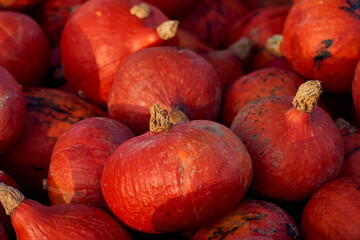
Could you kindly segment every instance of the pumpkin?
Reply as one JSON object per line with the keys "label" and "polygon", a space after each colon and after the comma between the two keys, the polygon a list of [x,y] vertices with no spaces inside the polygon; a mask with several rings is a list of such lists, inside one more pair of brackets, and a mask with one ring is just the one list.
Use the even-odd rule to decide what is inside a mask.
{"label": "pumpkin", "polygon": [[176,18],[180,17],[190,11],[197,1],[195,0],[174,0],[170,1],[158,0],[146,0],[143,2],[146,2],[153,5],[157,7],[168,16],[168,17],[178,19]]}
{"label": "pumpkin", "polygon": [[104,116],[107,114],[102,110],[74,95],[64,92],[58,90],[32,87],[23,88],[23,91],[25,96],[27,112],[25,126],[21,136],[14,146],[1,157],[0,168],[1,168],[15,178],[22,191],[37,200],[42,201],[47,201],[47,192],[42,189],[42,180],[47,178],[49,165],[53,148],[59,136],[66,130],[75,123],[85,118],[97,116]]}
{"label": "pumpkin", "polygon": [[176,35],[179,41],[178,46],[185,49],[190,50],[200,55],[209,52],[214,51],[216,50],[212,48],[204,43],[195,35],[187,31],[182,29],[178,29]]}
{"label": "pumpkin", "polygon": [[251,189],[255,193],[272,199],[295,202],[308,199],[322,185],[336,178],[340,171],[344,157],[344,149],[342,140],[339,132],[330,116],[326,112],[316,105],[322,91],[320,81],[308,81],[300,86],[295,96],[271,96],[251,102],[238,112],[230,127],[241,139],[251,155],[254,168],[254,176]]}
{"label": "pumpkin", "polygon": [[73,125],[62,134],[57,141],[53,149],[49,168],[48,179],[48,192],[51,205],[67,203],[80,203],[89,205],[106,210],[107,207],[102,196],[100,183],[103,167],[110,154],[121,144],[135,135],[123,124],[111,119],[102,117],[86,118],[78,122]]}
{"label": "pumpkin", "polygon": [[7,70],[0,66],[0,154],[6,152],[17,141],[20,136],[25,124],[26,112],[25,98],[22,92],[22,88],[17,82],[13,76]]}
{"label": "pumpkin", "polygon": [[360,217],[360,178],[339,178],[324,185],[314,194],[305,206],[301,219],[301,230],[305,239],[308,240],[333,240],[337,239],[348,240],[360,239],[360,231],[359,227]]}
{"label": "pumpkin", "polygon": [[151,47],[137,51],[128,58],[120,68],[117,74],[108,99],[108,111],[110,117],[118,120],[126,125],[137,135],[141,134],[148,131],[148,124],[150,116],[148,109],[152,106],[154,102],[160,102],[168,106],[173,110],[179,110],[186,114],[190,120],[199,119],[216,120],[220,111],[221,97],[221,88],[220,83],[213,66],[200,56],[188,50],[182,49],[175,47],[162,46],[160,47]]}
{"label": "pumpkin", "polygon": [[0,3],[0,10],[12,10],[17,11],[24,10],[28,10],[34,7],[35,7],[45,0],[2,0]]}
{"label": "pumpkin", "polygon": [[229,34],[229,44],[232,44],[241,38],[246,37],[255,43],[255,50],[251,60],[247,68],[249,72],[259,69],[266,68],[271,62],[273,58],[279,58],[272,55],[266,50],[265,46],[268,38],[276,34],[281,34],[283,30],[285,20],[289,11],[290,6],[275,6],[273,7],[259,8],[248,13],[237,21],[232,28]]}
{"label": "pumpkin", "polygon": [[213,51],[202,54],[202,58],[203,57],[214,66],[214,70],[215,69],[221,83],[222,89],[225,89],[227,85],[229,85],[240,77],[245,74],[243,69],[243,65],[249,59],[252,54],[254,43],[247,38],[242,38],[237,42],[230,46],[229,48],[221,50]]}
{"label": "pumpkin", "polygon": [[294,1],[286,0],[246,0],[244,1],[246,5],[246,6],[250,8],[251,9],[263,8],[280,6],[285,5],[292,5],[290,4]]}
{"label": "pumpkin", "polygon": [[224,217],[214,222],[197,229],[195,233],[190,239],[193,240],[205,240],[209,239],[218,240],[243,239],[243,237],[258,236],[266,237],[270,239],[277,240],[281,239],[286,240],[301,239],[300,232],[291,216],[277,205],[266,201],[247,199],[248,200],[243,200],[230,212]]}
{"label": "pumpkin", "polygon": [[204,43],[216,49],[227,47],[227,40],[228,34],[234,23],[249,11],[242,1],[224,0],[201,0],[185,15],[179,18],[180,23],[179,27],[194,34],[196,36]]}
{"label": "pumpkin", "polygon": [[242,198],[249,187],[252,177],[252,166],[250,156],[240,140],[230,129],[218,123],[209,120],[171,121],[173,112],[169,110],[163,110],[157,103],[151,108],[150,131],[130,139],[122,144],[111,154],[104,167],[101,184],[104,198],[111,212],[123,223],[127,226],[138,231],[149,233],[162,233],[187,231],[213,221],[229,212]]}
{"label": "pumpkin", "polygon": [[70,17],[77,9],[79,6],[87,0],[48,0],[43,3],[40,8],[38,13],[41,25],[47,35],[52,47],[58,46],[60,44],[61,34],[64,27],[67,21]]}
{"label": "pumpkin", "polygon": [[338,118],[335,123],[339,130],[343,140],[344,144],[344,161],[340,173],[338,177],[360,177],[360,151],[359,153],[360,147],[360,133],[358,128],[345,120],[341,118]]}
{"label": "pumpkin", "polygon": [[231,85],[226,88],[223,95],[223,102],[222,102],[220,122],[226,126],[230,126],[236,115],[247,103],[264,97],[271,96],[295,95],[299,86],[303,83],[303,80],[297,75],[291,71],[278,69],[279,68],[266,68],[261,70],[257,70],[245,75],[238,79]]}
{"label": "pumpkin", "polygon": [[275,54],[282,55],[287,59],[291,67],[306,79],[317,79],[321,81],[324,88],[327,91],[339,93],[345,93],[350,91],[356,65],[360,58],[360,19],[358,13],[358,4],[353,1],[340,1],[330,0],[326,1],[318,0],[305,0],[299,1],[293,5],[286,19],[282,35],[269,40],[268,48],[273,50]]}
{"label": "pumpkin", "polygon": [[0,11],[0,65],[9,71],[21,85],[32,86],[39,84],[42,80],[49,66],[50,48],[47,37],[42,29],[37,22],[30,17],[22,13],[9,11]]}
{"label": "pumpkin", "polygon": [[92,240],[105,239],[109,240],[118,239],[131,240],[131,237],[125,228],[119,223],[109,214],[97,208],[91,206],[80,204],[67,204],[51,206],[46,206],[32,199],[27,199],[17,190],[0,182],[0,200],[7,214],[11,216],[11,221],[16,233],[17,239],[22,240],[45,239],[83,239]]}
{"label": "pumpkin", "polygon": [[64,28],[61,39],[61,56],[62,64],[66,80],[72,85],[79,95],[100,106],[106,107],[107,99],[115,77],[118,70],[126,58],[136,51],[151,46],[163,45],[164,41],[173,37],[176,32],[178,21],[170,21],[160,10],[153,6],[144,4],[136,0],[95,0],[93,1],[88,1],[81,5],[68,21]]}

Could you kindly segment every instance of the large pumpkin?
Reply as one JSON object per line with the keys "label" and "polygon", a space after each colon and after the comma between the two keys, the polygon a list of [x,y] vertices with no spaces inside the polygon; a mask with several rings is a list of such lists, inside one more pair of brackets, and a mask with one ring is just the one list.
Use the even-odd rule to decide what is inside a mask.
{"label": "large pumpkin", "polygon": [[239,138],[228,128],[215,122],[206,120],[195,120],[172,125],[169,119],[170,113],[156,105],[152,109],[151,130],[139,136],[133,138],[120,145],[110,156],[105,165],[102,178],[102,191],[108,207],[117,218],[126,225],[138,231],[153,233],[177,232],[189,230],[212,221],[224,215],[232,209],[242,198],[249,186],[252,178],[252,166],[250,156]]}

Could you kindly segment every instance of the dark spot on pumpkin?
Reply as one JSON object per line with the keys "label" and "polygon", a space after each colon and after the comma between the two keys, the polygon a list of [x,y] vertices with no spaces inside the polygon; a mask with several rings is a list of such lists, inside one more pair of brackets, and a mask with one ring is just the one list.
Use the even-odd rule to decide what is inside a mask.
{"label": "dark spot on pumpkin", "polygon": [[236,226],[234,227],[229,229],[225,229],[222,227],[217,228],[217,230],[213,233],[211,237],[208,238],[208,240],[216,239],[221,240],[225,239],[228,235],[233,233],[241,226]]}
{"label": "dark spot on pumpkin", "polygon": [[298,231],[296,227],[288,223],[287,222],[285,228],[288,235],[289,236],[293,239],[300,239]]}
{"label": "dark spot on pumpkin", "polygon": [[358,18],[356,19],[360,20],[360,1],[358,0],[346,0],[347,6],[342,6],[338,7],[342,10],[343,10],[353,17]]}
{"label": "dark spot on pumpkin", "polygon": [[42,171],[46,169],[43,167],[38,167],[34,166],[33,169],[35,171]]}
{"label": "dark spot on pumpkin", "polygon": [[320,45],[320,49],[321,50],[317,51],[317,55],[314,58],[314,66],[315,64],[318,70],[319,70],[321,66],[320,67],[321,62],[330,57],[331,57],[331,53],[328,50],[329,47],[332,46],[333,42],[333,39],[325,39],[327,40],[323,40]]}
{"label": "dark spot on pumpkin", "polygon": [[353,148],[352,150],[344,155],[344,159],[348,158],[349,156],[360,150],[360,146]]}

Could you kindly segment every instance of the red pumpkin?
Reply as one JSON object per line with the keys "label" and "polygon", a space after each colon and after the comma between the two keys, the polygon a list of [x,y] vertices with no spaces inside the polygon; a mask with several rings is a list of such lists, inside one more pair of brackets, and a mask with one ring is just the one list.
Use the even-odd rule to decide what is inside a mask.
{"label": "red pumpkin", "polygon": [[292,1],[288,0],[246,0],[244,1],[246,5],[246,6],[250,8],[251,9],[263,8],[280,6],[283,5],[290,5]]}
{"label": "red pumpkin", "polygon": [[299,86],[303,83],[302,79],[294,73],[290,71],[273,68],[265,68],[267,69],[258,70],[248,74],[236,80],[233,84],[228,86],[224,92],[221,113],[221,118],[220,122],[226,126],[230,126],[236,115],[243,107],[250,102],[264,97],[273,96],[295,95]]}
{"label": "red pumpkin", "polygon": [[39,25],[33,19],[26,15],[21,13],[8,11],[0,11],[0,65],[9,71],[21,85],[33,86],[40,83],[49,67],[50,49],[47,37]]}
{"label": "red pumpkin", "polygon": [[15,11],[23,10],[27,10],[32,8],[38,5],[45,0],[1,0],[0,5],[0,10],[17,10]]}
{"label": "red pumpkin", "polygon": [[25,98],[22,92],[22,88],[15,79],[7,70],[0,66],[0,154],[1,154],[8,150],[17,141],[20,136],[25,124],[26,112]]}
{"label": "red pumpkin", "polygon": [[216,49],[226,47],[228,39],[227,39],[229,32],[236,21],[244,16],[249,11],[241,1],[227,0],[202,0],[197,2],[193,9],[179,19],[180,23],[179,27],[194,34],[196,36],[204,43]]}
{"label": "red pumpkin", "polygon": [[66,93],[58,90],[28,87],[23,89],[26,101],[27,113],[25,127],[19,140],[6,154],[1,157],[0,167],[16,179],[22,191],[35,199],[43,201],[47,198],[47,192],[42,189],[42,180],[47,178],[51,154],[56,141],[61,134],[76,122],[89,117],[100,116],[104,116],[105,112],[80,98],[72,94]]}
{"label": "red pumpkin", "polygon": [[360,239],[360,231],[359,227],[360,217],[360,178],[339,178],[321,187],[311,198],[305,206],[301,219],[301,229],[305,239],[308,240],[349,240]]}
{"label": "red pumpkin", "polygon": [[344,154],[343,143],[340,134],[333,121],[326,112],[316,105],[322,89],[319,81],[308,81],[300,86],[296,96],[287,96],[267,97],[252,102],[239,111],[231,125],[231,129],[239,136],[248,150],[252,158],[254,169],[254,178],[252,184],[252,191],[268,198],[294,202],[307,199],[322,185],[336,178],[340,171],[343,162]]}
{"label": "red pumpkin", "polygon": [[344,161],[340,172],[339,177],[360,177],[360,133],[359,129],[343,119],[340,118],[336,120],[336,124],[339,130],[343,140],[344,144]]}
{"label": "red pumpkin", "polygon": [[190,11],[197,1],[195,0],[174,0],[170,1],[162,0],[145,0],[144,2],[150,3],[151,4],[157,7],[165,13],[168,17],[177,19],[176,18],[180,17]]}
{"label": "red pumpkin", "polygon": [[177,32],[176,36],[177,36],[179,42],[178,46],[192,51],[198,54],[203,54],[208,52],[215,51],[216,50],[212,48],[204,43],[193,34],[187,31],[182,29],[178,29]]}
{"label": "red pumpkin", "polygon": [[111,216],[102,210],[87,205],[79,204],[66,204],[47,207],[31,199],[24,199],[24,196],[17,190],[0,182],[0,200],[4,207],[7,214],[11,216],[11,221],[16,233],[17,239],[22,240],[45,239],[80,239],[95,240],[102,239],[111,240],[115,239],[132,240],[126,229]]}
{"label": "red pumpkin", "polygon": [[318,0],[304,0],[294,4],[289,13],[284,26],[283,36],[274,41],[275,52],[280,52],[286,58],[293,69],[307,79],[317,79],[321,81],[325,90],[340,93],[344,93],[350,91],[356,65],[360,58],[360,19],[358,13],[358,4],[353,1],[344,1],[330,0],[326,1]]}
{"label": "red pumpkin", "polygon": [[111,155],[105,164],[102,177],[102,191],[108,207],[117,218],[126,225],[138,231],[150,233],[161,233],[187,231],[215,220],[221,217],[231,210],[241,199],[249,187],[252,176],[252,167],[251,160],[244,146],[232,131],[224,126],[215,122],[206,120],[196,120],[172,125],[169,119],[170,112],[160,109],[156,104],[152,109],[152,117],[150,121],[151,131],[131,139],[120,145]]}
{"label": "red pumpkin", "polygon": [[86,204],[106,210],[106,204],[102,196],[100,183],[103,167],[107,159],[114,150],[121,144],[127,140],[135,136],[126,126],[115,120],[98,117],[85,119],[76,123],[63,133],[57,141],[52,152],[48,176],[48,192],[51,205],[67,203],[77,203]]}
{"label": "red pumpkin", "polygon": [[248,38],[255,43],[255,51],[250,63],[248,67],[249,71],[253,71],[259,69],[267,67],[270,61],[274,58],[279,58],[272,55],[266,50],[265,46],[268,38],[276,34],[281,34],[283,30],[284,23],[290,8],[289,6],[277,6],[275,7],[260,8],[250,12],[236,22],[233,27],[229,34],[229,43],[231,44],[235,42],[239,39],[244,37]]}
{"label": "red pumpkin", "polygon": [[210,239],[217,240],[228,240],[243,239],[245,237],[256,236],[260,236],[275,240],[286,240],[301,239],[300,232],[291,216],[281,208],[274,204],[269,202],[257,200],[243,200],[233,210],[224,217],[210,224],[198,228],[195,233],[190,239],[193,240],[206,240]]}
{"label": "red pumpkin", "polygon": [[149,110],[154,102],[160,102],[174,110],[180,110],[185,113],[190,120],[197,119],[201,119],[216,120],[219,113],[221,100],[221,86],[213,66],[201,57],[193,52],[175,47],[152,47],[138,51],[130,56],[119,69],[108,99],[108,110],[110,117],[114,118],[122,122],[126,125],[137,135],[148,131],[148,124],[150,116]]}
{"label": "red pumpkin", "polygon": [[60,40],[62,31],[67,21],[70,17],[77,9],[79,6],[87,0],[48,0],[41,6],[39,16],[41,24],[45,32],[46,33],[51,44],[54,47],[60,44]]}
{"label": "red pumpkin", "polygon": [[79,95],[98,105],[106,106],[107,99],[115,77],[116,73],[126,58],[136,51],[151,46],[163,45],[164,39],[168,39],[175,35],[177,25],[177,21],[168,21],[167,17],[157,8],[149,5],[140,5],[143,10],[144,16],[136,16],[136,12],[133,7],[138,5],[143,2],[135,0],[96,0],[86,2],[80,6],[68,21],[63,31],[61,41],[61,50],[62,64],[66,80],[78,91]]}
{"label": "red pumpkin", "polygon": [[[351,89],[352,100],[355,112],[355,119],[359,119],[360,115],[360,75],[360,61],[359,61],[355,69],[355,72],[352,84],[352,91]],[[360,123],[360,121],[356,120],[357,123]]]}

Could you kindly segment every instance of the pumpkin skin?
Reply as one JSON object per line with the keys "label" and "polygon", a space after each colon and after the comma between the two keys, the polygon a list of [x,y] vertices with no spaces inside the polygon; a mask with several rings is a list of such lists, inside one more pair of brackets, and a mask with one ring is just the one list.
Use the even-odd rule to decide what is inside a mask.
{"label": "pumpkin skin", "polygon": [[358,128],[354,126],[347,122],[345,124],[341,124],[346,120],[336,119],[336,123],[341,135],[344,143],[344,161],[340,173],[338,177],[349,177],[360,178],[360,140],[360,132]]}
{"label": "pumpkin skin", "polygon": [[204,120],[194,120],[184,123],[177,124],[167,130],[157,133],[149,132],[131,139],[122,144],[114,151],[105,164],[102,177],[102,191],[106,202],[113,214],[126,225],[138,231],[153,233],[177,232],[186,231],[205,224],[223,216],[233,208],[241,199],[249,187],[252,176],[252,167],[251,160],[244,146],[231,130],[222,125],[212,121]]}
{"label": "pumpkin skin", "polygon": [[283,70],[275,68],[265,68],[267,69],[258,70],[243,76],[227,87],[223,95],[223,100],[221,110],[221,118],[220,122],[226,126],[230,126],[236,115],[247,103],[268,96],[276,96],[295,95],[298,88],[304,81],[297,75],[291,71]]}
{"label": "pumpkin skin", "polygon": [[14,211],[11,216],[11,220],[17,236],[17,240],[50,239],[84,239],[92,240],[105,239],[109,240],[118,239],[131,240],[131,237],[125,228],[111,216],[102,210],[87,205],[79,204],[69,204],[57,205],[48,207],[30,199],[25,199]]}
{"label": "pumpkin skin", "polygon": [[114,150],[121,144],[127,140],[135,136],[127,127],[118,121],[102,117],[83,119],[76,123],[67,130],[60,136],[53,149],[49,168],[48,181],[48,192],[51,205],[67,203],[78,203],[90,205],[104,210],[108,209],[102,196],[100,183],[103,167],[107,159]]}
{"label": "pumpkin skin", "polygon": [[235,23],[229,34],[229,44],[231,44],[243,37],[247,37],[248,38],[256,43],[254,55],[252,57],[251,61],[248,66],[248,71],[251,72],[255,70],[265,68],[270,62],[273,58],[277,58],[268,52],[265,47],[267,39],[275,34],[281,34],[283,31],[284,23],[290,8],[289,6],[278,6],[274,7],[260,8],[252,11],[247,14],[242,18]]}
{"label": "pumpkin skin", "polygon": [[75,123],[85,118],[97,116],[104,116],[107,114],[102,110],[74,95],[57,90],[31,87],[23,88],[26,101],[27,112],[25,126],[21,136],[14,146],[2,156],[2,161],[0,161],[0,167],[14,177],[23,192],[37,200],[42,201],[47,198],[47,192],[42,189],[42,180],[47,178],[52,150],[59,136],[66,130]]}
{"label": "pumpkin skin", "polygon": [[294,4],[289,13],[284,26],[283,35],[283,41],[281,45],[281,51],[293,69],[307,79],[316,79],[322,82],[324,89],[331,92],[344,93],[350,91],[356,65],[360,58],[360,20],[357,14],[357,5],[356,1],[340,1],[330,0],[326,1],[316,0],[305,0]]}
{"label": "pumpkin skin", "polygon": [[39,12],[41,25],[43,27],[44,31],[48,37],[52,47],[58,46],[60,44],[61,34],[64,27],[67,21],[70,17],[76,10],[79,6],[87,0],[49,0],[44,2],[40,8]]}
{"label": "pumpkin skin", "polygon": [[36,6],[37,5],[46,0],[2,0],[0,3],[0,10],[12,10],[17,11],[22,10],[26,10]]}
{"label": "pumpkin skin", "polygon": [[0,11],[0,65],[9,71],[22,86],[34,86],[40,83],[49,67],[50,47],[46,35],[37,22],[25,14],[9,11]]}
{"label": "pumpkin skin", "polygon": [[[352,88],[351,92],[353,105],[355,111],[355,115],[354,117],[355,119],[359,119],[360,113],[360,77],[359,79],[360,73],[360,60],[357,65],[356,65],[354,77],[352,83]],[[359,123],[360,121],[356,120],[357,123]]]}
{"label": "pumpkin skin", "polygon": [[271,199],[295,202],[307,199],[322,185],[336,178],[340,171],[343,162],[344,154],[343,143],[340,134],[330,116],[318,106],[310,113],[301,112],[292,106],[293,96],[271,96],[253,101],[239,111],[232,123],[230,128],[236,133],[243,142],[252,158],[254,169],[254,176],[251,188],[253,192]]}
{"label": "pumpkin skin", "polygon": [[347,240],[360,239],[360,233],[359,225],[360,219],[360,178],[339,178],[323,186],[313,195],[304,208],[301,220],[301,229],[305,239],[310,240],[334,240],[336,239]]}
{"label": "pumpkin skin", "polygon": [[130,13],[131,7],[142,2],[135,0],[96,0],[83,3],[67,22],[64,28],[61,39],[61,54],[62,64],[66,80],[79,92],[79,95],[98,105],[105,107],[111,87],[117,72],[123,61],[135,51],[151,46],[155,46],[162,45],[164,41],[159,36],[156,31],[156,27],[169,19],[158,9],[150,5],[151,13],[147,18],[140,19]]}
{"label": "pumpkin skin", "polygon": [[144,133],[149,130],[149,124],[150,114],[148,109],[157,101],[172,108],[180,110],[185,113],[190,120],[199,119],[216,120],[219,114],[221,101],[221,88],[219,80],[213,66],[200,56],[188,50],[182,49],[175,47],[152,47],[140,50],[130,56],[119,69],[108,99],[108,111],[110,117],[118,120],[126,125],[137,135]]}
{"label": "pumpkin skin", "polygon": [[179,43],[178,46],[192,51],[198,54],[204,54],[208,52],[214,51],[216,50],[212,48],[204,43],[193,34],[183,29],[178,29],[176,35],[178,39]]}
{"label": "pumpkin skin", "polygon": [[157,7],[163,12],[170,18],[175,19],[185,14],[194,6],[197,1],[195,0],[174,0],[170,1],[164,0],[147,0],[143,1],[153,5]]}
{"label": "pumpkin skin", "polygon": [[0,66],[0,154],[1,154],[8,150],[17,141],[20,136],[25,124],[26,112],[25,98],[22,92],[22,88],[11,74],[7,70]]}
{"label": "pumpkin skin", "polygon": [[226,48],[228,39],[227,38],[232,26],[237,20],[245,15],[248,11],[247,7],[241,1],[225,0],[202,0],[197,2],[193,9],[179,19],[180,23],[179,27],[194,34],[196,36],[204,43],[216,49]]}
{"label": "pumpkin skin", "polygon": [[209,239],[220,240],[243,239],[243,237],[256,236],[268,237],[269,239],[278,240],[282,239],[285,240],[301,239],[300,232],[290,215],[278,206],[272,203],[264,201],[247,199],[242,201],[229,213],[224,217],[210,224],[198,228],[195,233],[190,239],[193,240],[205,240]]}

